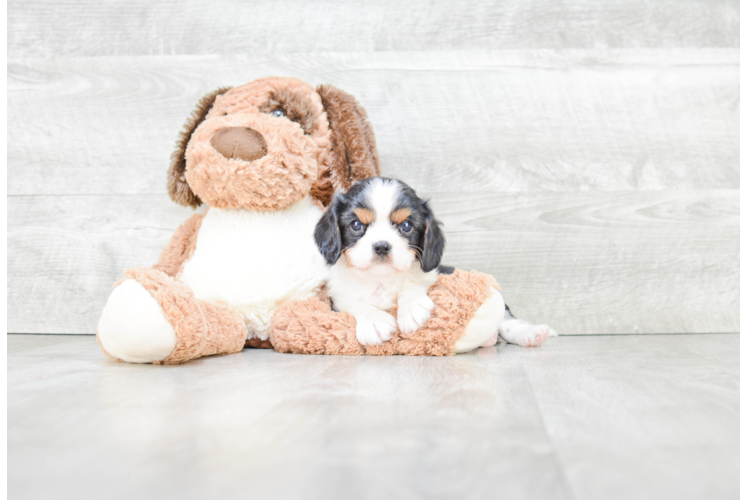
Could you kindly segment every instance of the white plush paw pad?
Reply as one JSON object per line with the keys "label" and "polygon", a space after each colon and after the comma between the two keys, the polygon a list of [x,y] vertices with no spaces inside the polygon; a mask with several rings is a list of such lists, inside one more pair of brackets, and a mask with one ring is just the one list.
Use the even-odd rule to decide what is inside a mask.
{"label": "white plush paw pad", "polygon": [[431,313],[434,307],[434,303],[429,296],[425,294],[414,299],[403,301],[398,305],[398,311],[397,324],[401,332],[407,334],[412,333],[419,329],[431,317]]}
{"label": "white plush paw pad", "polygon": [[379,345],[390,339],[397,329],[397,325],[395,317],[383,311],[374,311],[362,316],[356,316],[356,336],[358,341],[363,345]]}
{"label": "white plush paw pad", "polygon": [[162,360],[172,352],[176,345],[176,333],[164,315],[160,306],[147,290],[139,282],[129,278],[113,290],[106,304],[98,325],[98,337],[107,353],[119,359],[133,363],[149,363]]}

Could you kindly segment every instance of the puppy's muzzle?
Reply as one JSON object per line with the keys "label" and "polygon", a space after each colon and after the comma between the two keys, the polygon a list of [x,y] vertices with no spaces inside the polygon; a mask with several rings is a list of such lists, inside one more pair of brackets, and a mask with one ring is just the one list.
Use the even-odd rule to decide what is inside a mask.
{"label": "puppy's muzzle", "polygon": [[381,257],[384,257],[388,255],[391,249],[391,245],[385,241],[381,241],[374,244],[373,247],[375,254]]}
{"label": "puppy's muzzle", "polygon": [[267,153],[267,145],[262,135],[254,129],[246,127],[228,127],[217,132],[211,139],[211,144],[215,150],[225,157],[231,159],[240,159],[246,161],[254,161],[264,157]]}

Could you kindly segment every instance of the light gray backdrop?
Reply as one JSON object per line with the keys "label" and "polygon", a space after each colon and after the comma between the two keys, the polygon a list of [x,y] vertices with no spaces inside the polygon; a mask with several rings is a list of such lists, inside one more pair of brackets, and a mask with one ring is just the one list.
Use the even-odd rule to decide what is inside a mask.
{"label": "light gray backdrop", "polygon": [[377,136],[384,174],[402,179],[430,198],[449,235],[445,263],[495,274],[513,311],[527,320],[552,324],[561,334],[713,332],[738,332],[739,230],[739,1],[554,0],[456,3],[451,1],[336,1],[286,0],[274,2],[128,1],[43,2],[11,0],[8,6],[8,328],[10,333],[91,333],[113,284],[129,266],[151,266],[174,230],[192,211],[172,204],[166,193],[166,168],[178,131],[201,95],[219,86],[241,84],[262,76],[285,75],[337,86],[356,96],[368,111]]}

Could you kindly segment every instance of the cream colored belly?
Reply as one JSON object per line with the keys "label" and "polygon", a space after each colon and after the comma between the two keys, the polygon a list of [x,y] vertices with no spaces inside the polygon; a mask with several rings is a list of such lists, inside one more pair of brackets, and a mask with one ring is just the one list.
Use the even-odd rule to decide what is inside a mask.
{"label": "cream colored belly", "polygon": [[197,298],[223,302],[241,312],[248,327],[248,338],[256,337],[264,340],[268,337],[270,321],[275,310],[288,301],[305,298],[315,293],[325,281],[327,273],[325,262],[314,243],[313,231],[322,213],[308,198],[285,210],[268,212],[236,210],[209,209],[201,225],[193,257],[185,264],[180,280],[191,287]]}

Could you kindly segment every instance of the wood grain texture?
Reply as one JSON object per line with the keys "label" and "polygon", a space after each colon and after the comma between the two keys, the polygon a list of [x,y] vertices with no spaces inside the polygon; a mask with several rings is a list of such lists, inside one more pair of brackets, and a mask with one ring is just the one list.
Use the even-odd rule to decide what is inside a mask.
{"label": "wood grain texture", "polygon": [[565,338],[536,350],[518,350],[550,439],[553,443],[574,499],[583,500],[677,499],[738,498],[740,413],[739,394],[739,335],[643,336]]}
{"label": "wood grain texture", "polygon": [[449,236],[444,262],[465,269],[477,269],[496,276],[506,300],[516,315],[529,321],[550,324],[561,334],[667,333],[696,332],[739,332],[739,190],[719,191],[599,193],[540,193],[509,195],[490,193],[472,195],[433,194],[434,211],[444,220]]}
{"label": "wood grain texture", "polygon": [[12,0],[8,7],[8,325],[11,332],[91,333],[113,283],[129,265],[152,265],[165,241],[190,212],[172,205],[166,197],[166,167],[178,132],[200,96],[220,86],[241,84],[268,75],[293,75],[313,83],[331,83],[353,94],[366,107],[376,132],[384,174],[404,180],[432,198],[449,231],[448,262],[496,274],[518,315],[551,324],[563,333],[737,331],[739,140],[739,1],[553,0],[492,2],[477,0],[464,7],[447,1],[371,2],[280,0],[276,2],[121,2]]}
{"label": "wood grain texture", "polygon": [[257,350],[201,359],[179,366],[134,365],[107,361],[93,337],[10,335],[8,339],[8,494],[13,500],[64,499],[265,499],[415,499],[724,500],[738,498],[740,416],[739,335],[600,336],[553,338],[536,350],[506,344],[445,358],[300,356]]}
{"label": "wood grain texture", "polygon": [[[739,190],[711,190],[644,192],[513,193],[442,193],[419,191],[432,199],[435,212],[444,223],[448,241],[444,262],[465,269],[476,269],[495,275],[514,314],[530,321],[550,324],[562,334],[713,332],[736,332],[739,328]],[[128,266],[151,266],[175,229],[192,211],[174,206],[162,195],[140,196],[14,196],[9,198],[8,235],[8,329],[14,333],[94,333],[97,320],[114,283]]]}
{"label": "wood grain texture", "polygon": [[99,316],[115,282],[122,278],[124,269],[135,266],[149,267],[155,264],[162,249],[178,226],[188,218],[192,211],[175,205],[166,196],[88,196],[70,197],[31,196],[27,197],[10,197],[8,203],[8,328],[10,332],[43,333],[95,333]]}
{"label": "wood grain texture", "polygon": [[461,5],[445,0],[382,1],[378,2],[329,0],[325,1],[286,0],[271,2],[247,2],[236,0],[220,3],[134,0],[125,3],[110,1],[45,2],[13,0],[8,4],[8,57],[25,57],[202,54],[344,51],[382,51],[552,48],[739,47],[739,2],[735,0],[680,2],[676,0],[649,1],[641,0],[503,1],[480,0]]}
{"label": "wood grain texture", "polygon": [[368,111],[377,136],[383,171],[425,191],[456,191],[491,190],[496,192],[733,189],[739,186],[739,49],[630,50],[429,52],[354,54],[323,53],[270,56],[179,56],[96,58],[18,59],[9,61],[8,152],[8,194],[153,194],[165,192],[165,170],[177,133],[201,95],[222,85],[239,84],[272,74],[294,75],[313,83],[330,82],[355,95]]}

